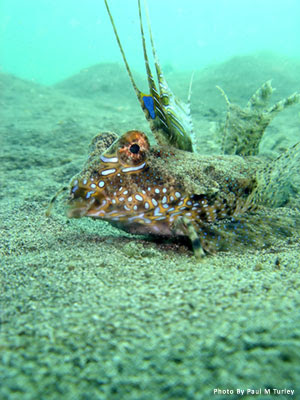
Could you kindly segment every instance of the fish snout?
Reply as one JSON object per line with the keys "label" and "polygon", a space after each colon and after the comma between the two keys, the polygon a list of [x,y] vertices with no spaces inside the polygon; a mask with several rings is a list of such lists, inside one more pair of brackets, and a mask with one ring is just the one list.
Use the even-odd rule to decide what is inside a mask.
{"label": "fish snout", "polygon": [[94,196],[96,192],[97,187],[95,183],[91,183],[85,179],[81,181],[77,179],[71,182],[70,195],[67,204],[67,208],[66,213],[69,218],[80,218],[87,215],[88,211],[96,204],[94,203],[99,203],[99,195],[97,192],[97,200]]}

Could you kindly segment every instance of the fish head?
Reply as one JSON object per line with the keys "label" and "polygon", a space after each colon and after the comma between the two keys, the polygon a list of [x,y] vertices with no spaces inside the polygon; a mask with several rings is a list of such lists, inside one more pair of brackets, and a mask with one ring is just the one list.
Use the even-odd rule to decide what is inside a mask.
{"label": "fish head", "polygon": [[118,139],[104,152],[94,151],[90,157],[82,172],[73,178],[71,182],[70,196],[67,207],[67,215],[71,218],[89,217],[96,218],[101,218],[106,220],[117,221],[133,216],[138,213],[139,206],[147,201],[146,194],[144,187],[147,170],[149,169],[147,162],[147,157],[150,147],[147,136],[142,132],[136,130],[132,130],[124,134]]}
{"label": "fish head", "polygon": [[[105,151],[100,151],[101,135],[95,138],[93,142],[94,147],[82,172],[72,179],[67,212],[68,217],[73,218],[89,217],[103,219],[128,232],[142,234],[151,234],[163,236],[186,235],[186,229],[178,228],[177,220],[184,218],[197,224],[200,219],[210,222],[216,218],[216,210],[219,206],[214,204],[215,200],[213,196],[210,198],[204,194],[197,195],[190,191],[183,182],[186,174],[185,170],[176,173],[177,164],[182,167],[185,158],[180,158],[180,150],[175,150],[171,148],[151,147],[147,137],[143,132],[133,130],[126,133],[119,138]],[[186,156],[186,152],[182,152],[181,157]]]}

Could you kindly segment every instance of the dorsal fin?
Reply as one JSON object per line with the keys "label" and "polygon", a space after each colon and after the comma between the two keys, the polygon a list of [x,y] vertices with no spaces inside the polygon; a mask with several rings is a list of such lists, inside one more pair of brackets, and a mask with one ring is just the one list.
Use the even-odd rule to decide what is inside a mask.
{"label": "dorsal fin", "polygon": [[189,106],[183,103],[178,99],[174,95],[169,88],[162,72],[158,59],[155,48],[150,25],[148,13],[147,12],[148,27],[159,87],[159,92],[156,86],[151,70],[147,52],[146,43],[143,26],[140,0],[138,0],[139,18],[144,58],[150,94],[144,94],[138,89],[127,61],[125,53],[121,44],[113,18],[109,8],[107,0],[104,0],[117,41],[120,50],[129,76],[132,84],[150,127],[157,141],[161,145],[171,145],[180,149],[188,151],[193,151],[192,141],[191,138],[193,131]]}

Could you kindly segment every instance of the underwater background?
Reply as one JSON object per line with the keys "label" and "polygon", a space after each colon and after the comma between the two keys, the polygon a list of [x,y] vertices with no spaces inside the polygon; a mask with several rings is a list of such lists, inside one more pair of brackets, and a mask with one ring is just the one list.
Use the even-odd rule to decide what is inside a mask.
{"label": "underwater background", "polygon": [[[284,222],[299,217],[299,173],[292,183],[291,206],[278,209],[275,213],[282,225],[282,232],[270,243],[222,252],[197,260],[185,241],[155,241],[125,233],[100,220],[68,219],[65,214],[64,195],[56,201],[50,218],[44,214],[53,195],[79,171],[87,158],[92,138],[100,132],[113,131],[119,134],[137,128],[152,136],[131,86],[102,1],[1,0],[0,5],[0,185],[0,400],[58,399],[81,400],[225,399],[222,390],[233,389],[232,399],[239,399],[236,389],[263,391],[254,398],[292,398],[285,391],[278,395],[271,390],[295,390],[293,399],[300,398],[300,318],[300,232],[286,236]],[[270,105],[300,90],[300,3],[296,1],[195,1],[148,0],[148,4],[157,51],[169,85],[177,96],[186,101],[191,74],[195,70],[192,92],[191,108],[199,153],[220,155],[218,128],[226,119],[226,102],[215,85],[221,86],[231,101],[244,107],[249,99],[264,82],[271,80],[275,89]],[[110,0],[110,6],[129,62],[139,87],[144,91],[147,87],[138,22],[137,1]],[[267,160],[273,159],[300,141],[300,107],[298,103],[281,112],[267,128],[260,146],[260,156]],[[270,396],[263,396],[265,389],[272,391]]]}
{"label": "underwater background", "polygon": [[[195,70],[216,62],[224,61],[230,57],[260,51],[268,51],[299,59],[300,23],[300,5],[298,0],[218,0],[210,1],[150,0],[149,5],[151,21],[158,52],[162,66],[184,70]],[[0,16],[1,36],[0,41],[1,67],[4,72],[9,72],[23,78],[46,84],[52,84],[77,72],[81,69],[100,62],[120,62],[120,56],[103,1],[99,0],[74,1],[68,0],[57,2],[50,0],[2,0],[0,6]],[[135,0],[112,0],[111,6],[131,67],[144,73],[143,60],[141,56],[141,42],[139,38],[138,13]]]}

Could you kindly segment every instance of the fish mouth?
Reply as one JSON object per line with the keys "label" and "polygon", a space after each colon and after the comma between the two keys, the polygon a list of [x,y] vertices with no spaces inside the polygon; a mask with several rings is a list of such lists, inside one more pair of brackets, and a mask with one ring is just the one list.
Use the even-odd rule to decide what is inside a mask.
{"label": "fish mouth", "polygon": [[89,215],[94,208],[98,206],[101,202],[99,198],[99,192],[95,198],[96,191],[91,189],[85,182],[81,182],[77,180],[71,184],[70,195],[66,208],[66,214],[68,218],[80,218]]}
{"label": "fish mouth", "polygon": [[81,218],[85,216],[87,216],[88,213],[95,204],[96,200],[95,198],[91,198],[87,200],[82,198],[75,198],[77,199],[72,199],[68,201],[66,210],[66,214],[68,218]]}

